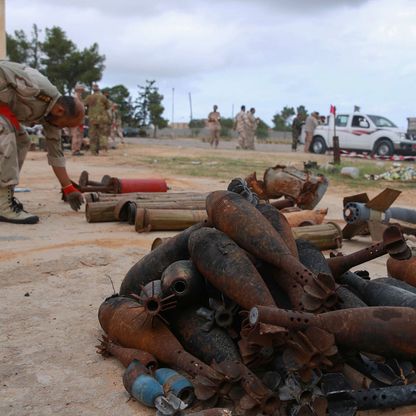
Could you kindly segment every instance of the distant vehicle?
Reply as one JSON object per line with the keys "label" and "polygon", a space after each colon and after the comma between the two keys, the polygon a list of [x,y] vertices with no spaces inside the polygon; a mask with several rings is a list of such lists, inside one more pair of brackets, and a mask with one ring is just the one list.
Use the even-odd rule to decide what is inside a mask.
{"label": "distant vehicle", "polygon": [[[416,154],[416,137],[398,128],[395,124],[385,117],[377,115],[372,115],[355,112],[351,113],[337,114],[335,118],[336,134],[339,138],[339,144],[341,149],[363,152],[366,151],[381,156],[390,156],[395,153],[406,154]],[[334,134],[334,117],[331,113],[326,119],[326,123],[318,126],[315,130],[310,150],[314,153],[322,154],[332,147],[332,138]],[[304,143],[304,134],[302,134],[302,140]]]}
{"label": "distant vehicle", "polygon": [[123,133],[124,137],[139,137],[140,129],[135,127],[124,127],[123,129]]}

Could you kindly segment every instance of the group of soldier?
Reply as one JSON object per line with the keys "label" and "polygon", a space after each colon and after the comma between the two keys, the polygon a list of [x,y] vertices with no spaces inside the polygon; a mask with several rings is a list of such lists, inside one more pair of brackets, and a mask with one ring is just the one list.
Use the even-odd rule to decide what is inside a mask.
{"label": "group of soldier", "polygon": [[[246,107],[243,105],[235,117],[233,129],[238,133],[238,144],[237,149],[251,150],[255,150],[255,140],[256,130],[260,119],[254,116],[255,112],[255,108],[250,108],[250,110],[246,112]],[[213,105],[213,111],[208,114],[207,123],[209,131],[210,131],[209,142],[211,146],[217,148],[219,143],[221,127],[221,116],[218,110],[218,105]]]}
{"label": "group of soldier", "polygon": [[[85,92],[85,88],[82,84],[77,83],[74,89],[74,96],[83,102],[88,110],[88,128],[89,146],[90,150],[93,155],[98,155],[101,149],[104,153],[108,152],[109,147],[116,148],[116,138],[119,138],[123,144],[124,142],[121,123],[121,116],[118,110],[118,105],[110,100],[107,93],[102,93],[97,83],[94,83],[92,87],[92,93],[83,99],[83,95]],[[81,150],[84,134],[84,124],[70,129],[72,155],[77,156],[82,155]]]}

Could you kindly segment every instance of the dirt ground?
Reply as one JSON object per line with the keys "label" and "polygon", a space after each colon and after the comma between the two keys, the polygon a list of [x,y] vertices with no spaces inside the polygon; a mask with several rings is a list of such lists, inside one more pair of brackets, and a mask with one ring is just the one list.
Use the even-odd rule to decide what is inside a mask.
{"label": "dirt ground", "polygon": [[[102,333],[97,318],[98,307],[105,298],[113,293],[112,280],[116,292],[128,269],[150,250],[151,243],[156,237],[172,235],[168,233],[137,234],[131,226],[118,223],[87,223],[84,212],[76,213],[60,200],[60,189],[43,152],[30,152],[26,161],[19,187],[29,187],[31,192],[17,194],[29,212],[40,215],[40,223],[35,225],[16,225],[0,223],[0,302],[2,306],[0,340],[0,415],[26,416],[45,415],[124,416],[154,414],[153,410],[141,407],[137,402],[130,400],[121,382],[122,368],[114,359],[104,359],[95,352],[95,346]],[[230,149],[213,150],[194,146],[188,141],[178,146],[171,140],[163,144],[153,145],[147,142],[131,144],[111,152],[109,156],[68,158],[68,170],[73,178],[77,179],[82,170],[87,169],[92,179],[99,179],[105,174],[121,177],[164,177],[173,191],[209,191],[226,188],[228,180],[222,180],[192,177],[177,177],[139,166],[134,166],[127,161],[126,155],[136,152],[143,154],[157,150],[164,155],[184,155],[211,154],[238,157],[238,151]],[[327,220],[342,220],[342,197],[346,189],[330,187],[318,207],[329,208]],[[276,163],[306,159],[302,153],[291,154],[288,148],[276,153]],[[385,257],[365,266],[373,276],[385,276]],[[402,206],[412,206],[416,197],[416,190],[403,192],[396,204]],[[343,252],[347,253],[369,245],[369,239],[344,244]]]}

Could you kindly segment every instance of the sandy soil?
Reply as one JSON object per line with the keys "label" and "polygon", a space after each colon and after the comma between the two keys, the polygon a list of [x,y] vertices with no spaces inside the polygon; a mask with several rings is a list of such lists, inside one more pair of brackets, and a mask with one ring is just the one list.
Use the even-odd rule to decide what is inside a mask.
{"label": "sandy soil", "polygon": [[[30,152],[23,170],[20,186],[30,188],[31,192],[17,195],[27,210],[40,216],[41,220],[37,225],[16,225],[0,223],[0,302],[2,306],[0,340],[0,414],[20,416],[49,415],[116,415],[123,416],[153,414],[152,410],[146,409],[128,398],[121,381],[122,366],[112,359],[104,359],[96,354],[94,346],[102,333],[97,320],[97,311],[101,301],[113,293],[112,280],[116,291],[129,268],[148,252],[154,237],[172,235],[168,233],[137,234],[130,225],[115,223],[87,224],[84,213],[76,213],[60,200],[60,189],[43,153]],[[78,178],[81,171],[87,168],[92,179],[99,179],[105,174],[121,177],[164,177],[173,191],[185,190],[206,191],[226,188],[227,181],[202,178],[176,177],[127,163],[125,153],[144,153],[154,151],[155,147],[147,142],[112,151],[109,156],[68,158],[68,169],[74,179]],[[340,187],[330,188],[318,207],[329,207],[328,220],[341,220],[342,195],[349,191]],[[193,147],[190,140],[178,146],[171,141],[156,146],[162,155],[185,155],[212,154],[213,150]],[[287,148],[276,154],[276,163],[306,159],[303,154],[291,154]],[[385,257],[366,265],[374,276],[385,276]],[[406,191],[399,199],[398,204],[412,206],[416,196],[416,191]],[[342,250],[347,253],[370,244],[368,238],[348,244]],[[239,152],[231,149],[220,149],[214,153],[238,158]],[[271,147],[263,151],[276,150]]]}

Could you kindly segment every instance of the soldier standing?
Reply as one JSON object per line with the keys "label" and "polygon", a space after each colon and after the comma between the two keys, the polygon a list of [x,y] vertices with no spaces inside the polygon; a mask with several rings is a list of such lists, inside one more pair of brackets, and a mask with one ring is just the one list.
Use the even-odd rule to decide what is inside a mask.
{"label": "soldier standing", "polygon": [[51,84],[47,78],[34,69],[18,63],[7,61],[0,61],[0,221],[21,224],[33,224],[39,221],[39,217],[25,211],[22,204],[14,197],[14,188],[19,182],[19,175],[30,145],[30,140],[21,123],[29,124],[42,124],[46,140],[48,162],[51,166],[62,187],[62,191],[71,208],[77,211],[83,202],[82,194],[73,186],[65,167],[65,160],[61,146],[61,129],[65,127],[75,127],[80,125],[84,117],[84,106],[78,99],[60,94],[56,87]]}
{"label": "soldier standing", "polygon": [[[72,156],[82,156],[81,149],[83,137],[84,121],[79,126],[70,128],[71,144]],[[85,89],[83,85],[77,82],[74,89],[74,95],[78,100],[82,101],[82,94],[84,93]]]}
{"label": "soldier standing", "polygon": [[255,146],[254,144],[256,131],[259,119],[254,116],[255,112],[255,108],[251,108],[245,115],[245,127],[246,145],[246,149],[253,150],[255,150]]}
{"label": "soldier standing", "polygon": [[297,114],[293,120],[291,128],[292,130],[292,151],[296,152],[297,151],[297,147],[300,135],[301,135],[302,129],[303,123],[304,125],[302,114],[298,113]]}
{"label": "soldier standing", "polygon": [[305,131],[306,133],[304,147],[304,152],[306,153],[310,152],[310,146],[312,142],[313,138],[314,132],[319,123],[319,112],[313,111],[310,116],[308,116],[305,122]]}
{"label": "soldier standing", "polygon": [[122,122],[121,115],[118,109],[118,105],[115,103],[112,104],[111,120],[112,124],[111,125],[111,132],[110,136],[111,140],[111,145],[114,149],[116,146],[116,137],[120,138],[121,143],[124,144],[124,138],[122,128]]}
{"label": "soldier standing", "polygon": [[218,107],[219,106],[215,105],[213,107],[213,111],[208,114],[208,126],[210,133],[209,144],[210,142],[211,148],[214,144],[216,149],[218,147],[221,127],[220,123],[220,119],[221,117],[219,112],[217,111]]}
{"label": "soldier standing", "polygon": [[92,87],[94,93],[85,98],[84,104],[88,107],[89,130],[90,146],[90,150],[93,155],[98,155],[100,149],[103,149],[106,153],[108,149],[108,129],[109,119],[108,110],[110,106],[109,100],[101,93],[98,84],[94,83]]}
{"label": "soldier standing", "polygon": [[240,110],[235,117],[234,124],[234,130],[237,131],[238,135],[238,144],[237,149],[246,149],[246,137],[245,132],[246,134],[245,123],[245,111],[246,107],[243,105]]}

